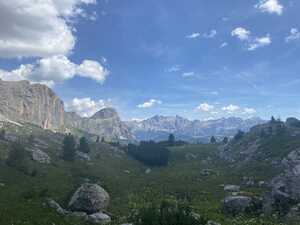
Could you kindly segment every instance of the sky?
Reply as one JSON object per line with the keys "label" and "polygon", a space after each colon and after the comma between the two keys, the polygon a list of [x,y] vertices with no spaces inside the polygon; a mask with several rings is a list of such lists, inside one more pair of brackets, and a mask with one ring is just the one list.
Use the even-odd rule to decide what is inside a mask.
{"label": "sky", "polygon": [[114,106],[124,120],[148,118],[157,114],[171,116],[178,115],[192,119],[199,119],[203,120],[234,116],[246,118],[256,116],[267,118],[274,116],[284,118],[291,116],[300,117],[300,73],[300,2],[295,0],[228,0],[224,1],[214,0],[80,0],[0,0],[0,79],[15,81],[22,80],[49,85],[65,103],[66,110],[76,112],[82,116],[90,116],[103,107]]}

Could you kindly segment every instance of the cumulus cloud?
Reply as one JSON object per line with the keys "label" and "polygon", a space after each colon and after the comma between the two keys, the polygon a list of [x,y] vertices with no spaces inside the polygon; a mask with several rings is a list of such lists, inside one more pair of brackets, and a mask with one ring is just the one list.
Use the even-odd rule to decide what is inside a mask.
{"label": "cumulus cloud", "polygon": [[272,43],[271,39],[269,35],[268,35],[264,37],[256,38],[252,41],[249,44],[248,50],[251,51],[252,51],[258,48],[270,45]]}
{"label": "cumulus cloud", "polygon": [[199,38],[200,37],[200,33],[196,32],[198,33],[193,33],[189,35],[186,36],[186,38],[191,39]]}
{"label": "cumulus cloud", "polygon": [[165,70],[170,73],[175,72],[177,72],[181,70],[182,66],[180,65],[175,65],[171,67]]}
{"label": "cumulus cloud", "polygon": [[245,114],[251,115],[252,114],[256,114],[256,110],[253,108],[246,108],[248,107],[244,108],[242,113]]}
{"label": "cumulus cloud", "polygon": [[193,77],[196,76],[195,72],[184,72],[183,74],[182,72],[182,77],[185,78]]}
{"label": "cumulus cloud", "polygon": [[250,31],[242,27],[238,27],[234,29],[231,33],[232,36],[236,37],[241,40],[248,40],[251,33]]}
{"label": "cumulus cloud", "polygon": [[75,112],[79,115],[83,117],[90,117],[100,110],[109,106],[109,102],[102,100],[95,101],[88,97],[89,98],[75,98],[71,101],[67,103],[66,104],[66,110],[70,112]]}
{"label": "cumulus cloud", "polygon": [[270,45],[272,42],[271,38],[269,34],[265,36],[261,37],[251,37],[251,32],[248,30],[244,28],[240,27],[236,28],[231,32],[231,36],[236,37],[243,42],[245,42],[247,47],[247,50],[252,51],[257,49],[258,48]]}
{"label": "cumulus cloud", "polygon": [[150,100],[136,106],[139,108],[150,108],[156,105],[162,104],[162,101],[161,100],[151,99]]}
{"label": "cumulus cloud", "polygon": [[208,33],[206,33],[202,36],[205,38],[213,38],[217,35],[217,31],[213,29],[214,30],[212,30]]}
{"label": "cumulus cloud", "polygon": [[223,42],[220,46],[220,48],[223,48],[229,45],[228,44],[227,42]]}
{"label": "cumulus cloud", "polygon": [[290,35],[285,38],[285,40],[287,43],[293,41],[294,41],[300,38],[300,33],[298,29],[296,28],[292,28],[290,31]]}
{"label": "cumulus cloud", "polygon": [[0,68],[0,78],[4,80],[16,81],[23,80],[28,80],[32,82],[36,82],[46,84],[50,86],[54,85],[56,83],[61,83],[65,80],[71,79],[75,76],[85,77],[96,81],[102,84],[106,78],[109,74],[109,71],[102,66],[99,62],[91,60],[85,60],[80,64],[78,65],[70,61],[66,56],[61,55],[59,56],[54,56],[47,58],[43,58],[39,60],[34,64],[28,64],[22,65],[17,69],[11,71],[1,70]]}
{"label": "cumulus cloud", "polygon": [[234,113],[240,110],[240,107],[236,105],[230,104],[230,105],[222,107],[222,110],[226,112],[227,113]]}
{"label": "cumulus cloud", "polygon": [[76,39],[73,34],[74,28],[70,22],[73,17],[84,14],[84,11],[81,6],[89,4],[95,4],[96,0],[37,0],[12,0],[8,1],[4,0],[0,0],[0,57],[6,58],[23,57],[48,57],[54,55],[67,55],[74,47]]}
{"label": "cumulus cloud", "polygon": [[209,112],[213,110],[214,110],[215,107],[214,106],[209,104],[205,102],[201,104],[197,107],[197,110],[204,112]]}
{"label": "cumulus cloud", "polygon": [[255,5],[255,8],[259,9],[262,12],[268,12],[266,13],[281,15],[283,13],[283,9],[284,7],[280,4],[278,0],[260,0],[258,4]]}

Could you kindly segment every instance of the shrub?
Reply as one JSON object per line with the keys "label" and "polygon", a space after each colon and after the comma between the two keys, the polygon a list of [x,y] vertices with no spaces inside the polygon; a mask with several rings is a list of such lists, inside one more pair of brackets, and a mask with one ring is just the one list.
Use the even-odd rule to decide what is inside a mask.
{"label": "shrub", "polygon": [[26,151],[21,143],[17,142],[13,144],[12,144],[11,148],[9,152],[8,157],[6,161],[7,165],[11,167],[15,167],[22,170],[25,168],[25,161],[27,157],[28,156]]}
{"label": "shrub", "polygon": [[158,203],[147,203],[138,209],[135,209],[131,215],[129,220],[136,225],[205,225],[207,222],[207,220],[199,215],[194,213],[188,203],[184,202],[180,202],[173,200],[164,200]]}
{"label": "shrub", "polygon": [[85,137],[81,137],[83,138],[80,138],[80,142],[79,144],[78,151],[85,153],[89,153],[90,152],[90,148],[88,143]]}
{"label": "shrub", "polygon": [[69,134],[68,135],[64,137],[63,144],[63,153],[62,158],[66,161],[74,161],[75,157],[76,147],[76,143],[73,135]]}

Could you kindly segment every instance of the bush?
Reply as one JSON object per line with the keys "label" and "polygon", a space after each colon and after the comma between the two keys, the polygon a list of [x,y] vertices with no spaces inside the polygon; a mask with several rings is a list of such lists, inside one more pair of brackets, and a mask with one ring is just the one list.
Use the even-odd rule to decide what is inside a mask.
{"label": "bush", "polygon": [[85,153],[89,153],[90,152],[90,148],[88,143],[85,137],[81,137],[83,138],[80,138],[80,142],[79,144],[78,151]]}
{"label": "bush", "polygon": [[173,200],[164,200],[159,203],[151,203],[145,204],[140,208],[134,210],[129,219],[133,224],[138,225],[205,225],[207,222],[207,220],[199,215],[194,213],[189,205],[185,202],[180,202]]}
{"label": "bush", "polygon": [[76,143],[73,135],[69,134],[64,138],[63,143],[63,153],[62,158],[66,161],[74,161],[75,157],[76,149]]}
{"label": "bush", "polygon": [[151,141],[147,142],[141,142],[139,146],[131,144],[128,145],[128,154],[135,158],[136,159],[149,166],[164,166],[168,164],[170,153],[168,149],[161,144],[153,142],[154,141]]}
{"label": "bush", "polygon": [[20,169],[24,168],[25,164],[25,161],[28,155],[22,144],[17,142],[17,143],[12,144],[11,148],[9,152],[8,157],[6,161],[7,165],[11,167],[16,167]]}

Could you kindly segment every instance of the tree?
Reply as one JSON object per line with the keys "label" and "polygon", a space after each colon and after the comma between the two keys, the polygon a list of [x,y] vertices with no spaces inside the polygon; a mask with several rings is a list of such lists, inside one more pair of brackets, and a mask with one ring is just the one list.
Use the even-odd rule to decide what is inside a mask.
{"label": "tree", "polygon": [[210,140],[211,145],[212,144],[215,144],[217,141],[215,137],[213,135]]}
{"label": "tree", "polygon": [[5,131],[3,128],[0,132],[0,140],[5,140]]}
{"label": "tree", "polygon": [[170,134],[168,140],[168,145],[170,146],[174,146],[175,144],[175,138],[174,134]]}
{"label": "tree", "polygon": [[6,163],[8,166],[15,167],[20,168],[18,169],[24,168],[25,164],[25,160],[27,156],[27,153],[25,149],[21,143],[20,142],[16,142],[11,146],[11,150],[9,152],[8,157],[6,161]]}
{"label": "tree", "polygon": [[229,141],[228,137],[224,137],[223,141],[222,142],[223,144],[227,144]]}
{"label": "tree", "polygon": [[276,122],[276,118],[275,120],[274,116],[271,117],[271,121],[272,123]]}
{"label": "tree", "polygon": [[67,161],[73,161],[75,159],[76,145],[75,140],[73,135],[69,134],[65,136],[63,142],[63,153],[62,158]]}
{"label": "tree", "polygon": [[102,144],[103,143],[105,143],[105,138],[103,136],[101,139]]}
{"label": "tree", "polygon": [[99,143],[100,139],[99,135],[98,137],[97,135],[96,143]]}
{"label": "tree", "polygon": [[239,140],[243,138],[244,134],[244,132],[240,130],[239,129],[237,133],[234,137],[234,140]]}
{"label": "tree", "polygon": [[79,146],[78,149],[79,151],[84,153],[88,153],[90,152],[90,148],[88,143],[85,137],[81,137],[80,140]]}

